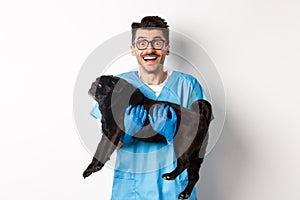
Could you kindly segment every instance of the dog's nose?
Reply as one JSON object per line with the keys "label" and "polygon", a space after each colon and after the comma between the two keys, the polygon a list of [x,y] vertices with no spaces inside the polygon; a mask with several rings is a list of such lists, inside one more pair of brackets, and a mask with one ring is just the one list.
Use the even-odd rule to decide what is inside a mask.
{"label": "dog's nose", "polygon": [[96,92],[96,88],[92,85],[93,86],[89,89],[88,93],[89,95],[94,96]]}
{"label": "dog's nose", "polygon": [[90,90],[93,90],[95,92],[97,88],[98,83],[94,82],[92,85]]}

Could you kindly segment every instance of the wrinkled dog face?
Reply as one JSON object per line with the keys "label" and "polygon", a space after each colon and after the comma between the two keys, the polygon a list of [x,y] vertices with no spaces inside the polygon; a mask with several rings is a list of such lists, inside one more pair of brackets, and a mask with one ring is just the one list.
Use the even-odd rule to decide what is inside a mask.
{"label": "wrinkled dog face", "polygon": [[102,76],[98,78],[97,78],[95,82],[93,82],[91,88],[89,89],[88,94],[95,100],[99,103],[103,102],[104,99],[112,94],[114,87],[117,81],[117,80],[115,77],[111,76]]}

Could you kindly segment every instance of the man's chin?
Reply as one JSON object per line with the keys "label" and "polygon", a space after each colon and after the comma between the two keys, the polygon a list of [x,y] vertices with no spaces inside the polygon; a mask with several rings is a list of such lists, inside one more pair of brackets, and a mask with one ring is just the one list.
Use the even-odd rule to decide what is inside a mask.
{"label": "man's chin", "polygon": [[147,72],[150,73],[155,73],[159,71],[159,70],[163,68],[163,65],[161,64],[156,63],[152,64],[144,64],[140,66]]}

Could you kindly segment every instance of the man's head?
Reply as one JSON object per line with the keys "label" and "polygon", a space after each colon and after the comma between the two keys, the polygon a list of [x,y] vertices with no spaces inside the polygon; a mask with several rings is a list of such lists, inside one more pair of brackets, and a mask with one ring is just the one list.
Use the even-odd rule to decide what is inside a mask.
{"label": "man's head", "polygon": [[153,73],[163,69],[163,65],[165,60],[166,55],[169,55],[169,27],[165,21],[165,20],[157,16],[147,16],[142,19],[140,23],[133,22],[131,26],[132,28],[132,43],[131,47],[132,55],[136,57],[139,64],[145,72]]}
{"label": "man's head", "polygon": [[170,44],[169,43],[169,26],[166,21],[158,16],[147,16],[143,18],[140,23],[138,22],[134,22],[131,24],[132,34],[132,44],[134,44],[135,40],[136,33],[137,29],[149,29],[147,30],[156,29],[161,30],[165,39],[166,39],[166,45]]}

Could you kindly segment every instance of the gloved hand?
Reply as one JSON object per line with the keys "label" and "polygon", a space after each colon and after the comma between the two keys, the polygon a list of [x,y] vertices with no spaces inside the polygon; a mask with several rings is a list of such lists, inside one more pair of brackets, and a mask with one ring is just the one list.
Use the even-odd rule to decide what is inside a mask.
{"label": "gloved hand", "polygon": [[127,107],[124,114],[124,128],[125,133],[121,138],[121,142],[125,144],[132,142],[132,136],[134,135],[141,129],[145,122],[147,116],[147,112],[144,108],[144,106],[137,105],[139,106],[133,107],[131,110],[132,105],[131,105]]}
{"label": "gloved hand", "polygon": [[[156,132],[164,136],[169,144],[170,144],[174,137],[175,131],[176,133],[177,118],[176,114],[173,108],[169,106],[164,107],[164,105],[163,103],[157,112],[157,107],[156,105],[153,109],[153,118],[149,113],[148,116],[149,120],[152,127]],[[168,109],[170,110],[172,118],[170,119],[167,117]]]}

